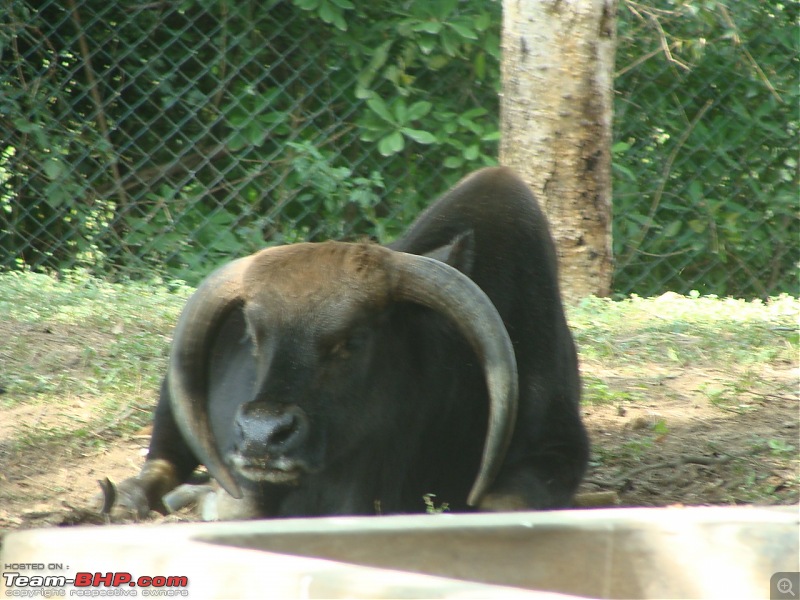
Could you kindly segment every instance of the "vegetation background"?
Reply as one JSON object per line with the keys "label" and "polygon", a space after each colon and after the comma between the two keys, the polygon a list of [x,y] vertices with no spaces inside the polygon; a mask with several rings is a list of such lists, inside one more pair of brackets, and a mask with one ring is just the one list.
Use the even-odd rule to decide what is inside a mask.
{"label": "vegetation background", "polygon": [[[270,244],[335,237],[391,239],[433,198],[470,170],[495,163],[497,148],[501,2],[489,0],[431,0],[424,2],[325,0],[207,0],[119,3],[96,0],[0,0],[0,263],[3,268],[68,269],[78,267],[111,279],[165,276],[195,283],[219,263]],[[800,3],[793,1],[621,0],[619,12],[614,145],[614,210],[615,292],[649,295],[670,291],[751,297],[797,292],[800,223],[797,204],[800,42],[796,36]]]}

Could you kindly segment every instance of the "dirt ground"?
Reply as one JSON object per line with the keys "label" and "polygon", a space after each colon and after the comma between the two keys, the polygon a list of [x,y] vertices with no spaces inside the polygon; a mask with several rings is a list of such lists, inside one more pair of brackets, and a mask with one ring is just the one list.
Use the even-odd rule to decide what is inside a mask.
{"label": "dirt ground", "polygon": [[[796,504],[800,499],[800,475],[798,471],[799,402],[797,394],[798,370],[796,365],[764,367],[762,372],[749,374],[760,383],[758,389],[781,390],[777,393],[736,392],[735,402],[719,403],[709,391],[717,382],[722,390],[731,379],[741,378],[741,374],[690,367],[674,372],[656,364],[641,364],[635,372],[610,371],[600,365],[583,363],[584,379],[607,386],[612,401],[585,405],[583,411],[593,444],[592,461],[581,489],[581,503],[630,506],[761,504]],[[142,463],[149,437],[149,426],[121,437],[111,429],[95,433],[90,439],[66,441],[62,438],[20,444],[11,437],[27,429],[39,431],[57,427],[67,412],[71,419],[89,418],[99,400],[73,396],[60,406],[37,403],[12,403],[0,420],[0,531],[67,524],[103,522],[84,511],[99,489],[98,480],[108,477],[116,482],[135,474]],[[43,369],[80,370],[80,345],[67,331],[27,332],[38,336],[35,360],[41,361]],[[0,328],[0,338],[23,333],[9,331],[7,324]],[[190,513],[167,517],[170,521],[192,519]],[[156,390],[145,389],[142,394],[155,399]]]}

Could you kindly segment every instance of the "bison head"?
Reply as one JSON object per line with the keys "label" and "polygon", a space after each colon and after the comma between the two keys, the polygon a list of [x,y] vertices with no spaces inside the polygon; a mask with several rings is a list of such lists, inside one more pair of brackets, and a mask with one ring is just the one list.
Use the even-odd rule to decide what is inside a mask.
{"label": "bison head", "polygon": [[[436,259],[393,251],[377,245],[330,242],[319,244],[300,244],[270,248],[224,266],[207,278],[188,302],[175,329],[168,378],[173,412],[186,440],[198,458],[232,497],[243,497],[239,486],[262,482],[296,486],[308,475],[326,467],[333,453],[347,451],[348,445],[358,443],[360,425],[336,425],[336,419],[348,419],[348,411],[327,410],[325,420],[314,410],[315,402],[347,403],[367,391],[372,358],[382,340],[375,333],[388,312],[398,303],[417,303],[447,317],[466,338],[481,362],[490,401],[488,428],[480,468],[467,501],[476,505],[499,470],[514,427],[518,384],[514,352],[503,322],[491,301],[472,280],[454,268]],[[215,342],[233,320],[239,319],[249,357],[238,375],[246,380],[247,396],[230,404],[227,427],[221,431],[209,402]],[[225,394],[224,389],[214,391],[215,398]]]}

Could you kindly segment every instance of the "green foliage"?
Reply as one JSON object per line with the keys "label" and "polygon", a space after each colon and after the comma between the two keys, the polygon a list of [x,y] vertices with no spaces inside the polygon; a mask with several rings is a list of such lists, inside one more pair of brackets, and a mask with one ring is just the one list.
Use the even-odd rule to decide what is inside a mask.
{"label": "green foliage", "polygon": [[449,512],[449,502],[443,502],[437,506],[435,500],[436,494],[429,493],[423,495],[422,499],[425,505],[426,514],[434,515]]}
{"label": "green foliage", "polygon": [[[285,204],[287,208],[276,215],[275,233],[269,237],[277,243],[289,243],[306,239],[314,227],[315,237],[338,239],[346,238],[351,229],[367,230],[381,238],[385,237],[385,223],[377,216],[377,208],[381,202],[381,193],[385,186],[381,175],[374,170],[366,177],[359,176],[350,168],[336,165],[335,157],[329,152],[323,152],[308,143],[288,143],[291,170],[284,185],[286,199],[278,204]],[[297,194],[299,188],[302,192]]]}
{"label": "green foliage", "polygon": [[[472,169],[497,163],[501,1],[477,0],[357,3],[352,0],[208,0],[136,5],[89,0],[74,2],[5,0],[0,15],[0,127],[7,133],[0,148],[0,246],[3,267],[88,268],[108,276],[144,276],[155,269],[196,283],[217,262],[267,245],[289,241],[368,237],[386,241],[397,235],[435,196]],[[613,146],[615,289],[653,294],[665,289],[745,296],[797,291],[800,221],[797,215],[799,94],[795,79],[800,59],[796,30],[798,3],[744,1],[730,11],[723,1],[653,0],[645,5],[627,0],[620,4],[615,142]]]}
{"label": "green foliage", "polygon": [[775,456],[781,456],[796,457],[796,447],[783,440],[773,438],[768,440],[767,445],[771,452]]}
{"label": "green foliage", "polygon": [[800,230],[797,208],[798,167],[796,150],[800,128],[800,90],[795,82],[800,60],[796,26],[800,4],[787,2],[740,2],[730,11],[725,2],[713,0],[701,2],[654,0],[644,4],[622,3],[617,61],[620,72],[615,85],[621,93],[616,106],[616,143],[614,147],[614,249],[617,259],[616,288],[623,289],[662,290],[663,282],[670,281],[668,288],[685,293],[692,289],[721,295],[764,296],[777,290],[797,293],[798,237]]}
{"label": "green foliage", "polygon": [[599,378],[585,375],[583,378],[583,385],[584,389],[583,402],[592,405],[615,404],[639,400],[641,395],[637,392],[633,393],[626,391],[620,391],[612,389],[606,382]]}
{"label": "green foliage", "polygon": [[159,269],[194,281],[227,257],[285,241],[367,236],[383,240],[393,237],[436,194],[468,170],[495,162],[497,135],[497,87],[499,79],[499,3],[446,0],[401,5],[384,0],[367,4],[341,0],[303,0],[232,3],[222,0],[128,7],[98,0],[83,0],[67,11],[61,3],[44,1],[35,10],[26,3],[8,0],[9,10],[0,17],[0,48],[8,76],[1,79],[0,120],[10,134],[0,155],[0,247],[23,264],[61,268],[79,264],[110,274],[116,270],[129,275]]}

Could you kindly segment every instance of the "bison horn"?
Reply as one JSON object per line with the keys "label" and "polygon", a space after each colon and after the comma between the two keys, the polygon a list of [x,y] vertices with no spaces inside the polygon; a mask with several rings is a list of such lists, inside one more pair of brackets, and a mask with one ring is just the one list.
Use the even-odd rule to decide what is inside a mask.
{"label": "bison horn", "polygon": [[243,302],[243,274],[253,261],[249,256],[232,262],[218,269],[205,280],[188,301],[177,323],[173,338],[168,375],[171,405],[176,421],[186,440],[198,459],[230,495],[237,499],[242,497],[241,490],[220,453],[215,442],[209,420],[208,401],[208,352],[226,316]]}
{"label": "bison horn", "polygon": [[[517,407],[518,385],[516,360],[513,347],[503,322],[492,302],[474,282],[455,268],[431,258],[398,252],[388,251],[390,258],[388,265],[393,284],[393,297],[398,300],[414,302],[431,308],[451,319],[468,341],[481,360],[490,397],[489,424],[480,468],[468,498],[469,505],[477,505],[495,478],[501,466],[514,429]],[[257,255],[240,259],[220,268],[205,280],[187,303],[176,326],[171,352],[168,376],[172,409],[177,423],[196,456],[229,494],[235,498],[242,498],[240,487],[216,446],[209,420],[207,382],[208,352],[227,314],[244,303],[244,275]]]}
{"label": "bison horn", "polygon": [[503,462],[515,425],[518,394],[518,380],[515,353],[503,321],[492,302],[481,289],[468,277],[449,265],[427,257],[397,252],[393,256],[396,298],[425,305],[450,318],[469,342],[481,361],[490,398],[489,422],[480,469],[468,497],[468,504],[476,506],[494,480]]}

